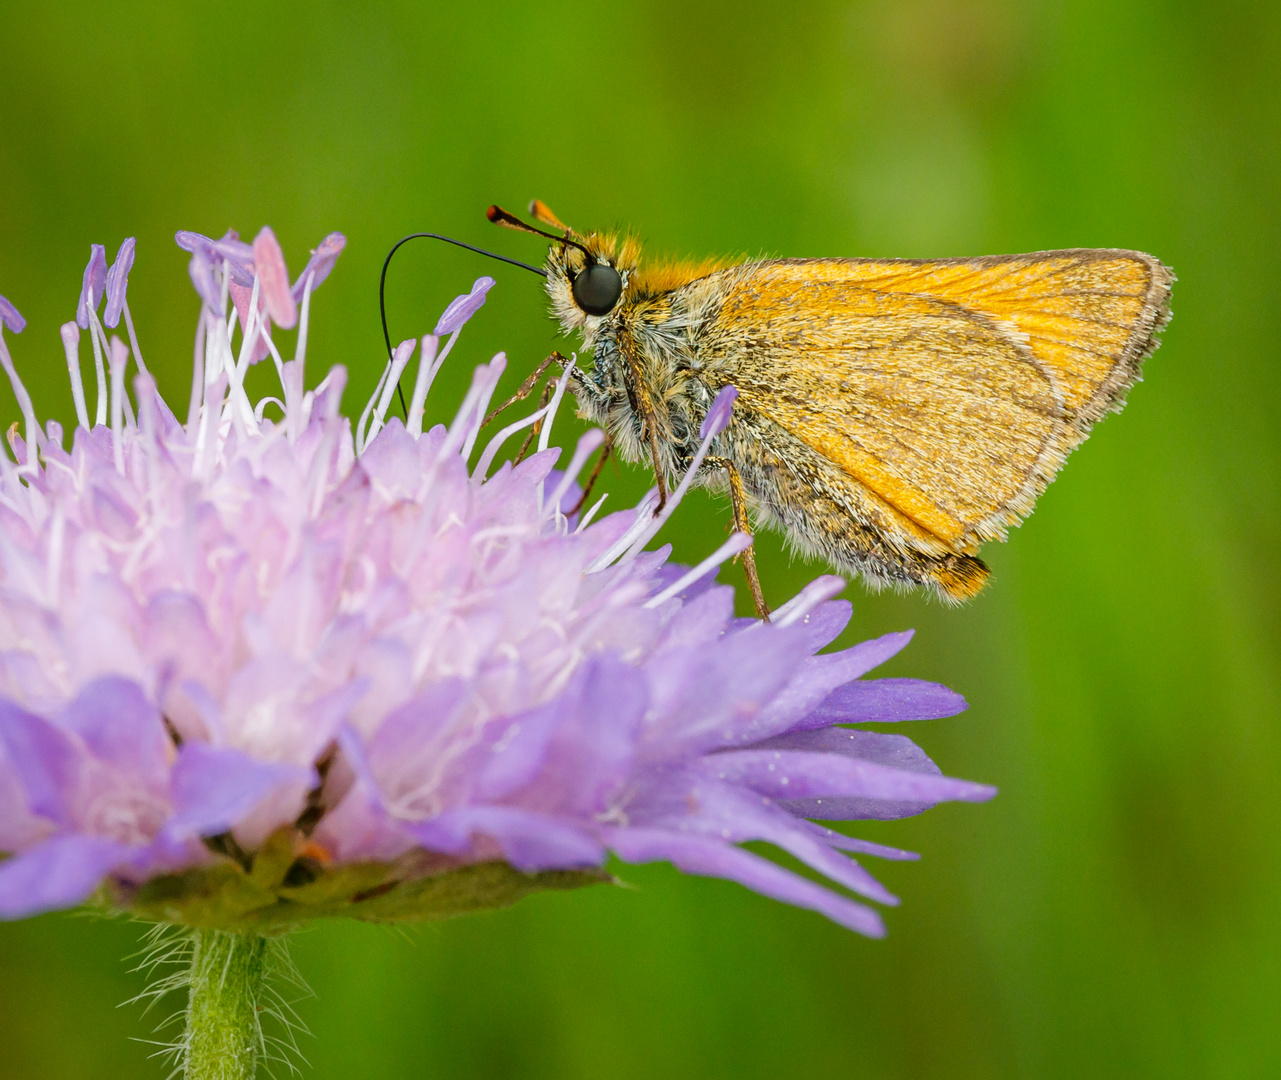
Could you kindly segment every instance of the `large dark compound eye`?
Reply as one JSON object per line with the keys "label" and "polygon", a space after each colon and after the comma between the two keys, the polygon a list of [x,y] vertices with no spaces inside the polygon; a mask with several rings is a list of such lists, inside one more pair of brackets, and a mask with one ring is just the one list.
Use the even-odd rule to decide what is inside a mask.
{"label": "large dark compound eye", "polygon": [[610,266],[600,263],[591,263],[574,278],[572,285],[573,298],[578,307],[587,314],[598,316],[608,314],[618,302],[622,289],[622,280],[617,270]]}

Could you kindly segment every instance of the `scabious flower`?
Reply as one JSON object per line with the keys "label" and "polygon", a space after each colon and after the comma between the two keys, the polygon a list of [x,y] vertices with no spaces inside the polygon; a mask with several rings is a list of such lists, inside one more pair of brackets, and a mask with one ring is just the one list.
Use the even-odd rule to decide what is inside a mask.
{"label": "scabious flower", "polygon": [[[345,244],[339,233],[326,238],[292,286],[275,236],[265,228],[252,243],[179,232],[202,305],[186,420],[175,417],[142,364],[125,297],[134,241],[126,241],[110,270],[95,244],[75,318],[62,329],[78,422],[69,441],[54,420],[41,427],[0,332],[0,356],[25,418],[0,461],[0,852],[0,915],[11,918],[94,900],[150,919],[219,930],[274,930],[320,914],[383,920],[428,918],[508,902],[533,889],[596,882],[610,851],[624,862],[666,860],[691,873],[725,877],[873,936],[884,932],[877,912],[851,897],[896,902],[851,854],[905,859],[909,853],[848,837],[815,821],[906,817],[943,800],[987,800],[993,788],[948,778],[907,737],[847,726],[949,716],[965,708],[960,696],[932,682],[863,677],[906,645],[909,632],[822,654],[851,617],[836,577],[819,577],[768,622],[733,617],[731,588],[714,583],[715,569],[749,542],[738,533],[692,570],[668,563],[668,549],[644,550],[679,503],[711,440],[728,420],[735,392],[724,390],[708,416],[699,457],[660,515],[652,493],[635,508],[600,516],[601,500],[579,514],[577,477],[604,437],[585,434],[562,470],[549,436],[571,374],[560,376],[549,404],[482,441],[482,422],[506,363],[502,354],[478,369],[450,424],[423,428],[433,378],[494,282],[486,278],[448,307],[432,335],[400,343],[355,427],[339,409],[347,374],[336,366],[310,391],[304,384],[309,303]],[[271,356],[281,393],[254,402],[244,388],[248,365]],[[739,845],[765,840],[829,880],[828,888]],[[98,381],[93,424],[80,374],[80,331],[90,332]],[[419,356],[406,421],[388,415],[416,348]],[[501,460],[526,428],[538,431],[534,452],[522,461]],[[295,354],[285,361],[271,329],[298,326]],[[20,332],[22,316],[0,296],[2,325]],[[133,350],[106,333],[125,313]]]}

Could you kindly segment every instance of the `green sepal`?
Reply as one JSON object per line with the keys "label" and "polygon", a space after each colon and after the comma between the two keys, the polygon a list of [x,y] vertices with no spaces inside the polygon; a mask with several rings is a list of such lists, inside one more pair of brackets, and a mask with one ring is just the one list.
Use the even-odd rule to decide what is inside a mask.
{"label": "green sepal", "polygon": [[248,871],[233,860],[219,856],[214,863],[179,874],[158,876],[134,888],[115,883],[99,891],[97,903],[147,921],[237,932],[279,933],[316,918],[345,917],[377,922],[418,922],[448,918],[481,910],[506,907],[532,893],[545,890],[565,890],[614,880],[601,869],[557,870],[526,874],[501,861],[461,865],[451,860],[417,851],[393,862],[363,862],[308,870],[312,880],[287,886],[294,863],[289,835],[277,833],[263,844]]}

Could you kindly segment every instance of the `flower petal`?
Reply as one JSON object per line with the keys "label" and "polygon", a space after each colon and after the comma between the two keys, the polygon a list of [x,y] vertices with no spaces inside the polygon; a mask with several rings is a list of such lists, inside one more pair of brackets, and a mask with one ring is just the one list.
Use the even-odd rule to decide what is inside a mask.
{"label": "flower petal", "polygon": [[280,790],[295,786],[300,782],[313,782],[310,770],[287,764],[262,762],[232,748],[215,748],[201,743],[186,743],[180,749],[170,780],[170,793],[174,811],[164,830],[172,836],[210,836],[229,831]]}
{"label": "flower petal", "polygon": [[131,860],[136,850],[103,838],[71,834],[52,838],[39,846],[0,863],[0,918],[15,919],[72,906],[84,900],[113,869]]}
{"label": "flower petal", "polygon": [[625,862],[668,861],[684,872],[733,880],[763,895],[820,913],[839,924],[871,937],[884,937],[885,931],[880,916],[872,909],[843,897],[794,874],[746,850],[705,838],[688,836],[657,829],[626,828],[606,830],[606,844]]}

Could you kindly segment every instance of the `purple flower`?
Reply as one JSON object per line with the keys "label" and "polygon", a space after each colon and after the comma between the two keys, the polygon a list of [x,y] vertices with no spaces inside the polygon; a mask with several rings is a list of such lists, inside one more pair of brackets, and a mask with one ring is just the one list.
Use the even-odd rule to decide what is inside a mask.
{"label": "purple flower", "polygon": [[[0,851],[0,915],[12,918],[97,898],[146,918],[222,928],[269,927],[332,913],[382,920],[432,917],[511,900],[535,887],[597,881],[610,852],[628,863],[664,859],[689,872],[728,878],[867,934],[884,933],[878,913],[862,901],[897,902],[850,854],[904,859],[909,853],[848,837],[815,821],[902,818],[945,800],[984,801],[993,788],[948,778],[906,737],[845,726],[949,716],[966,707],[959,695],[930,682],[865,677],[909,642],[901,633],[824,654],[851,617],[833,576],[815,580],[766,623],[734,618],[732,589],[714,583],[714,570],[749,542],[737,533],[692,571],[645,547],[690,487],[687,475],[657,517],[652,495],[631,511],[566,518],[578,498],[576,478],[602,437],[584,435],[563,474],[548,437],[570,376],[565,372],[549,405],[481,442],[481,426],[506,360],[481,366],[452,422],[423,431],[421,401],[441,360],[435,335],[424,340],[409,423],[386,415],[415,343],[402,343],[355,430],[339,409],[346,373],[339,367],[304,392],[307,304],[302,304],[298,353],[282,365],[274,420],[243,389],[244,351],[228,339],[223,285],[243,299],[242,322],[283,322],[294,299],[274,235],[264,229],[245,264],[245,244],[182,233],[207,312],[203,362],[187,423],[176,420],[144,371],[125,398],[125,346],[111,342],[111,421],[88,429],[73,331],[63,328],[80,421],[68,452],[52,437],[0,461]],[[494,284],[484,277],[443,314],[436,333],[457,334]],[[538,449],[524,462],[494,464],[507,440],[543,418]],[[762,840],[794,857],[831,883],[822,886],[738,845]],[[693,473],[728,418],[735,391],[727,387],[710,410]],[[333,234],[308,265],[313,290],[343,245]],[[235,261],[253,269],[249,286],[236,279]],[[32,413],[27,441],[41,438]]]}

